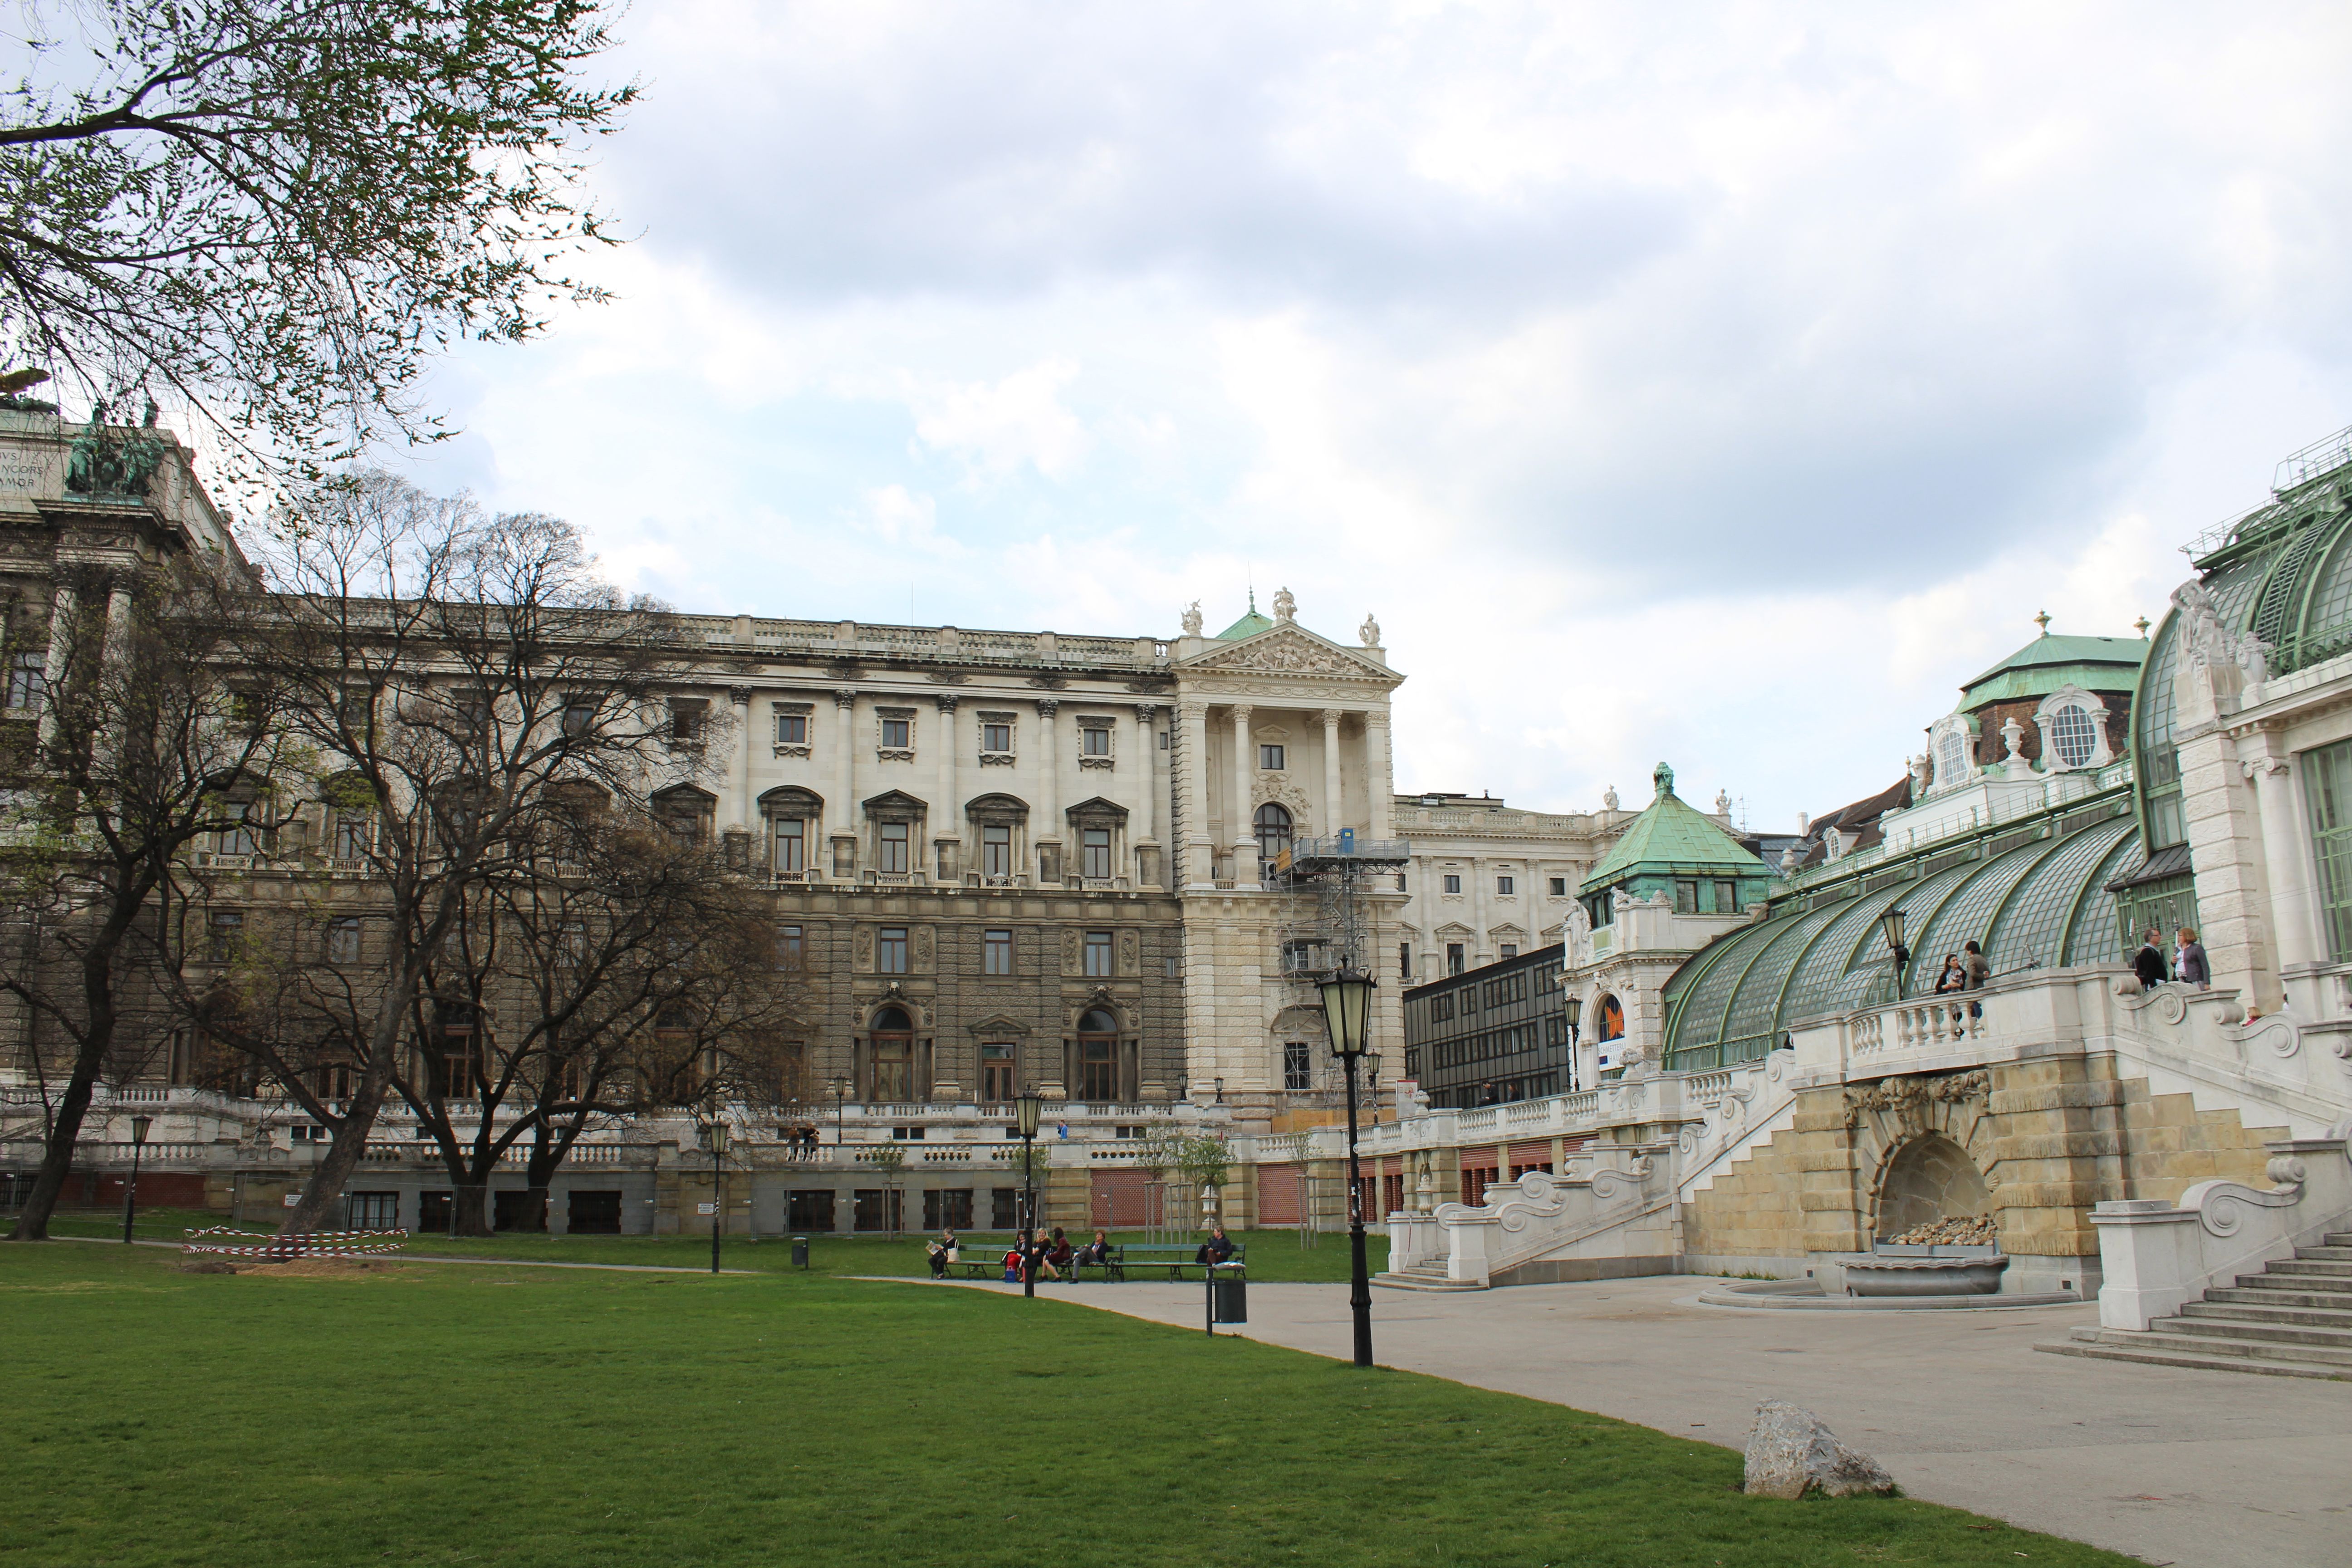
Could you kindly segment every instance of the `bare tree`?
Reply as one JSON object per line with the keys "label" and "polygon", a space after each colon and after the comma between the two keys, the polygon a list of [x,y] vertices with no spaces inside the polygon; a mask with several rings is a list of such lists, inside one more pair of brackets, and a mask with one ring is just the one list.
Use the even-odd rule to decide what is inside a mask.
{"label": "bare tree", "polygon": [[317,478],[379,437],[430,440],[446,433],[413,395],[429,357],[459,337],[520,340],[538,331],[553,302],[602,295],[561,269],[570,254],[610,239],[577,182],[592,140],[613,130],[636,87],[586,85],[580,75],[612,42],[592,0],[29,0],[20,7],[30,66],[0,100],[0,353],[43,368],[99,405],[140,391],[183,402],[226,437],[229,481]]}
{"label": "bare tree", "polygon": [[[41,1239],[67,1177],[96,1084],[140,1077],[167,1037],[162,1004],[178,952],[184,850],[207,836],[251,833],[268,780],[287,763],[289,744],[267,689],[235,678],[221,658],[236,647],[247,601],[210,576],[216,563],[182,557],[107,592],[80,595],[79,608],[54,619],[42,715],[33,734],[16,736],[0,763],[11,784],[0,807],[0,990],[17,1003],[45,1088],[51,1065],[63,1068],[60,1090],[45,1107],[47,1142],[39,1174],[13,1233],[16,1239]],[[42,1047],[46,1038],[63,1047],[53,1065]]]}
{"label": "bare tree", "polygon": [[[278,544],[264,555],[277,610],[241,647],[242,661],[276,693],[285,732],[314,752],[319,789],[333,808],[331,858],[364,871],[375,955],[341,991],[335,1047],[352,1053],[351,1095],[336,1104],[294,1080],[286,1087],[331,1131],[333,1143],[282,1227],[289,1234],[317,1229],[359,1162],[438,977],[468,962],[450,943],[492,914],[508,861],[572,789],[596,788],[620,808],[643,815],[656,787],[699,773],[705,753],[674,720],[664,691],[688,666],[671,616],[651,602],[627,602],[598,576],[574,529],[534,514],[486,516],[466,500],[439,500],[385,475],[365,475],[357,484],[323,490],[278,530]],[[211,1023],[249,1048],[281,1048],[262,1032],[320,1005],[324,986],[290,1006],[277,989],[264,1017],[239,1029],[216,1007]]]}

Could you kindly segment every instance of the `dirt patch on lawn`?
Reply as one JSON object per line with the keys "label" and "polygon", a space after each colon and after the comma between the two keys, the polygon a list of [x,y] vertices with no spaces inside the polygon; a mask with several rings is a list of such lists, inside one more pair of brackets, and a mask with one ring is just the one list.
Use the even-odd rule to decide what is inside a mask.
{"label": "dirt patch on lawn", "polygon": [[281,1278],[306,1278],[334,1279],[367,1276],[387,1277],[398,1272],[395,1265],[362,1259],[304,1258],[278,1263],[236,1267],[236,1271],[243,1275]]}

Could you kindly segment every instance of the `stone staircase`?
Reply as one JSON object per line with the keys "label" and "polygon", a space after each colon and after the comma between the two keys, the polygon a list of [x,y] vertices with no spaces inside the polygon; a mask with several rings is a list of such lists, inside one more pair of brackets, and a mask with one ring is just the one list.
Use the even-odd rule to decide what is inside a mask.
{"label": "stone staircase", "polygon": [[1458,1281],[1449,1278],[1444,1258],[1431,1259],[1378,1274],[1370,1281],[1373,1285],[1401,1289],[1432,1291],[1481,1290],[1489,1287],[1475,1281]]}
{"label": "stone staircase", "polygon": [[2286,1376],[2352,1381],[2352,1232],[2332,1232],[2317,1247],[2297,1247],[2294,1259],[2271,1261],[2261,1274],[2238,1276],[2234,1286],[2208,1289],[2202,1300],[2185,1304],[2177,1316],[2154,1321],[2146,1331],[2078,1327],[2067,1342],[2037,1345],[2035,1349],[2056,1353],[2148,1363]]}

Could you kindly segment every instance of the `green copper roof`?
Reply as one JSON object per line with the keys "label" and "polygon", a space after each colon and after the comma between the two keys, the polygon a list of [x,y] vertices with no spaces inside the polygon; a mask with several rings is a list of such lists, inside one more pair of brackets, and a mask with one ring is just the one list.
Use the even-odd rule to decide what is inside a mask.
{"label": "green copper roof", "polygon": [[1253,588],[1250,595],[1249,608],[1245,615],[1215,637],[1215,640],[1240,640],[1271,628],[1275,623],[1258,612],[1255,605]]}
{"label": "green copper roof", "polygon": [[2090,690],[2129,690],[2137,685],[2137,672],[2151,646],[2144,639],[2043,634],[1962,686],[1962,709],[1972,709],[1987,702],[2045,696],[2070,683]]}
{"label": "green copper roof", "polygon": [[1593,892],[1642,869],[1712,870],[1721,868],[1760,876],[1767,874],[1763,862],[1710,819],[1675,796],[1672,769],[1662,762],[1654,772],[1657,798],[1637,816],[1582,884],[1579,892]]}

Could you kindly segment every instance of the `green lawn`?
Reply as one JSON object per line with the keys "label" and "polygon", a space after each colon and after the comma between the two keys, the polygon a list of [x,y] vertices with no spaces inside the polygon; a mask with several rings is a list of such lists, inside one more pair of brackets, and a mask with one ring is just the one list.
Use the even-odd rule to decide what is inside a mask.
{"label": "green lawn", "polygon": [[[509,1232],[491,1238],[455,1239],[436,1235],[415,1236],[403,1250],[419,1254],[546,1261],[618,1263],[708,1268],[710,1252],[709,1237],[560,1237]],[[1312,1248],[1300,1247],[1295,1228],[1235,1234],[1246,1245],[1250,1278],[1264,1282],[1344,1281],[1349,1276],[1349,1246],[1345,1235],[1322,1235]],[[811,1269],[835,1275],[921,1275],[928,1271],[922,1236],[898,1237],[819,1235],[812,1240]],[[781,1272],[791,1268],[788,1240],[722,1237],[722,1268]],[[229,1224],[224,1215],[159,1208],[138,1214],[134,1233],[141,1238],[179,1241],[186,1229]],[[120,1210],[109,1215],[85,1211],[58,1214],[49,1226],[54,1236],[121,1237]],[[1375,1274],[1386,1267],[1387,1236],[1368,1234],[1368,1265]],[[1011,1238],[996,1233],[966,1233],[975,1251],[1002,1250]],[[265,1235],[275,1228],[265,1222],[247,1221],[234,1228]],[[1142,1233],[1118,1232],[1114,1241],[1142,1242]]]}
{"label": "green lawn", "polygon": [[685,1564],[1829,1564],[2122,1565],[2129,1560],[1909,1500],[1774,1502],[1740,1495],[1738,1455],[1554,1405],[1138,1321],[1045,1299],[798,1274],[702,1277],[409,1264],[345,1279],[186,1275],[165,1250],[58,1244],[0,1247],[0,1406],[11,1415],[11,1483],[0,1491],[0,1564],[546,1564],[552,1568]]}

